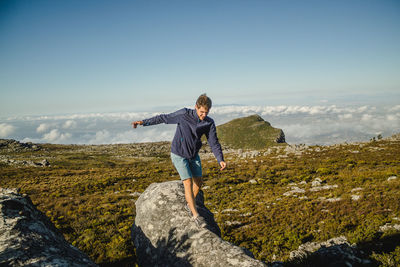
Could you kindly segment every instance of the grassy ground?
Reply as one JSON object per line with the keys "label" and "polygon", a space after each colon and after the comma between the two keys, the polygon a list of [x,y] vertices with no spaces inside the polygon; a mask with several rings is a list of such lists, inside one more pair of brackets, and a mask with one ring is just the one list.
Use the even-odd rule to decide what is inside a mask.
{"label": "grassy ground", "polygon": [[[248,249],[259,259],[269,263],[278,260],[289,263],[289,253],[308,241],[317,242],[344,235],[351,243],[358,244],[376,265],[389,266],[400,266],[400,232],[391,227],[400,223],[400,141],[381,140],[374,142],[323,147],[317,146],[304,149],[301,154],[285,153],[283,145],[251,159],[238,158],[236,154],[227,154],[228,169],[220,173],[214,158],[203,157],[206,206],[213,212],[221,228],[224,239]],[[48,159],[51,167],[21,167],[0,163],[0,187],[20,187],[22,192],[28,194],[40,210],[47,215],[62,232],[68,241],[89,255],[93,260],[101,265],[131,265],[135,263],[134,249],[130,237],[130,229],[135,217],[136,192],[143,192],[151,183],[179,179],[170,161],[168,149],[152,152],[136,145],[85,146],[67,145],[41,145],[43,149],[33,152],[5,152],[0,149],[0,155],[19,160],[35,160]],[[167,147],[168,143],[154,144]]]}

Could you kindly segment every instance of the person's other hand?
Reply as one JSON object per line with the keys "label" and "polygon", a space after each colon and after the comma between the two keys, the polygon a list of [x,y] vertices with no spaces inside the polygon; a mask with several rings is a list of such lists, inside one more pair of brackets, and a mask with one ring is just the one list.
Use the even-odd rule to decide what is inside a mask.
{"label": "person's other hand", "polygon": [[143,121],[135,121],[131,123],[133,128],[137,128],[137,125],[142,125],[143,123]]}
{"label": "person's other hand", "polygon": [[222,161],[219,163],[221,167],[220,169],[221,171],[225,169],[226,167],[226,163],[223,161]]}

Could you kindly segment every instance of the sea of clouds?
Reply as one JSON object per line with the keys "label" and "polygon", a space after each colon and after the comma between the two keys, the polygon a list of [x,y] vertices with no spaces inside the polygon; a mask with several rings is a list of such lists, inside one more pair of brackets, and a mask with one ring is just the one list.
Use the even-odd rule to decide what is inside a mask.
{"label": "sea of clouds", "polygon": [[[325,145],[348,142],[365,141],[380,134],[383,138],[400,132],[400,105],[384,106],[354,106],[340,107],[333,105],[309,106],[251,106],[231,105],[212,107],[210,115],[218,126],[233,119],[255,114],[259,114],[274,127],[282,129],[285,134],[287,142],[291,144]],[[98,113],[38,116],[31,116],[11,117],[0,119],[0,138],[8,138],[26,142],[68,144],[106,144],[168,141],[172,140],[177,125],[159,125],[132,129],[131,125],[132,121],[151,117],[161,113],[169,113],[177,110],[164,108],[156,112],[130,112]]]}

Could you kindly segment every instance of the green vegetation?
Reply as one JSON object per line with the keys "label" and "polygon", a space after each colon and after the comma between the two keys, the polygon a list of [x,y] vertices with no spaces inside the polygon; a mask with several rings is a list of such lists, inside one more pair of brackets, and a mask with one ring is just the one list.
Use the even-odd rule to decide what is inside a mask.
{"label": "green vegetation", "polygon": [[[311,241],[317,242],[343,235],[352,243],[357,243],[378,266],[398,266],[400,262],[400,231],[388,227],[389,231],[382,231],[382,226],[400,225],[400,141],[381,140],[368,143],[310,147],[303,150],[301,155],[284,154],[285,146],[275,146],[267,153],[261,151],[260,156],[242,159],[234,153],[225,155],[229,168],[221,173],[214,158],[202,155],[205,178],[205,204],[214,213],[223,235],[223,239],[248,249],[259,259],[268,262],[279,260],[288,263],[290,251],[296,250],[301,244]],[[179,179],[169,159],[168,143],[155,143],[146,147],[137,144],[100,146],[55,145],[45,144],[39,151],[12,152],[0,152],[0,156],[22,160],[49,160],[51,167],[24,167],[5,164],[0,164],[0,187],[17,187],[30,196],[34,204],[53,221],[69,242],[86,253],[100,265],[131,266],[135,263],[135,254],[130,235],[130,228],[134,221],[136,192],[142,192],[152,183]],[[164,150],[151,150],[152,145],[158,148],[164,146]]]}
{"label": "green vegetation", "polygon": [[258,115],[253,115],[243,118],[235,119],[227,123],[217,126],[217,134],[221,143],[230,147],[240,149],[264,149],[269,146],[277,145],[277,140],[280,139],[283,134],[282,129],[273,128],[269,123],[265,121]]}

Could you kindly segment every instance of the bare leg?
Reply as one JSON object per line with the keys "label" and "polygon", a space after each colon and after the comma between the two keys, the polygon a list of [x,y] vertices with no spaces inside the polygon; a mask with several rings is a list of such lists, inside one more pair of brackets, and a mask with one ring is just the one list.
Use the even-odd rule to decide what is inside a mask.
{"label": "bare leg", "polygon": [[189,207],[194,217],[196,217],[199,215],[196,208],[195,203],[193,191],[193,180],[194,179],[190,178],[183,181],[183,182],[185,193],[185,197]]}
{"label": "bare leg", "polygon": [[198,194],[200,189],[203,182],[202,177],[193,177],[193,189],[194,199],[196,198],[197,194]]}

